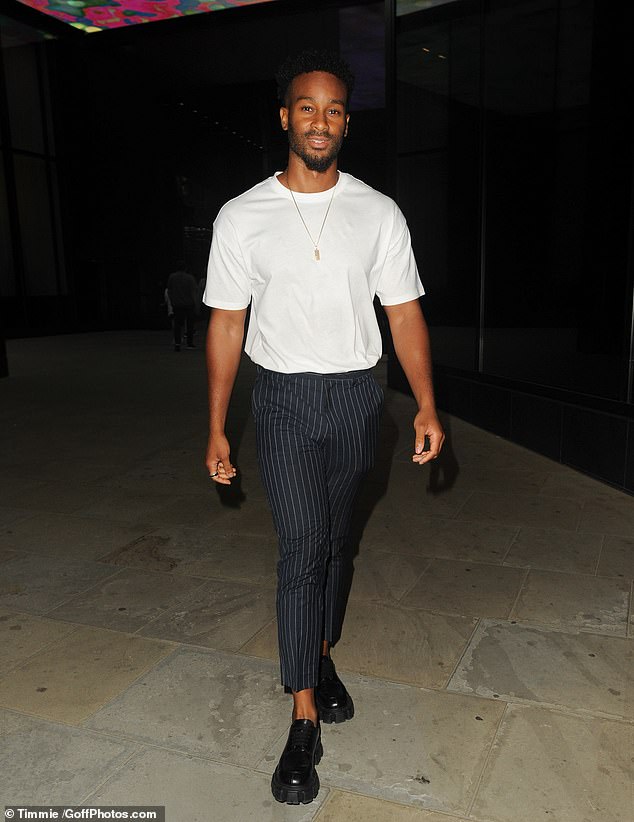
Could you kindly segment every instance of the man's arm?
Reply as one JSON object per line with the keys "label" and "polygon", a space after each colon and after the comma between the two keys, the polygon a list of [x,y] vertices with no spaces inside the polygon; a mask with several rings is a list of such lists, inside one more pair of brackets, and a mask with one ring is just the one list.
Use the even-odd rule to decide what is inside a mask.
{"label": "man's arm", "polygon": [[209,406],[209,438],[205,463],[211,476],[217,472],[213,478],[215,482],[228,485],[237,473],[230,460],[230,446],[225,434],[225,426],[228,408],[241,357],[246,310],[226,310],[213,308],[210,318],[206,342],[206,353],[208,376]]}
{"label": "man's arm", "polygon": [[[417,402],[419,410],[414,420],[415,438],[415,452],[412,458],[414,462],[422,464],[436,458],[441,450],[445,436],[437,416],[433,391],[432,376],[431,353],[428,329],[418,299],[397,305],[384,306],[389,323],[396,353]],[[423,452],[425,436],[429,437],[430,447],[429,451]]]}

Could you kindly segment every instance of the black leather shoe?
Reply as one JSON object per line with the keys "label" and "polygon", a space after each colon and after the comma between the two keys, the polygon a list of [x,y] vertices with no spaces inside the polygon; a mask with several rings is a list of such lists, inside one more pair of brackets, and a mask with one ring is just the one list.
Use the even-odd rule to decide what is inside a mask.
{"label": "black leather shoe", "polygon": [[350,719],[354,716],[354,705],[352,699],[336,673],[333,661],[327,656],[322,656],[320,664],[319,681],[315,689],[315,698],[320,720],[326,723],[340,723]]}
{"label": "black leather shoe", "polygon": [[320,785],[315,767],[319,762],[323,754],[319,723],[316,727],[309,719],[299,719],[292,722],[287,742],[272,778],[271,787],[274,798],[279,802],[295,805],[311,803],[317,795]]}

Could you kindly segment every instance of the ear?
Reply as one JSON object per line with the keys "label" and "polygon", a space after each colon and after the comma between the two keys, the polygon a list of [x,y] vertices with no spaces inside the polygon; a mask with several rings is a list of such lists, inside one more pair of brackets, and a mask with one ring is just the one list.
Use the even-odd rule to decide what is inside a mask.
{"label": "ear", "polygon": [[280,118],[281,126],[284,131],[288,130],[288,109],[285,107],[280,107]]}
{"label": "ear", "polygon": [[349,124],[350,116],[348,113],[346,116],[346,123],[344,133],[344,137],[347,137],[348,133]]}

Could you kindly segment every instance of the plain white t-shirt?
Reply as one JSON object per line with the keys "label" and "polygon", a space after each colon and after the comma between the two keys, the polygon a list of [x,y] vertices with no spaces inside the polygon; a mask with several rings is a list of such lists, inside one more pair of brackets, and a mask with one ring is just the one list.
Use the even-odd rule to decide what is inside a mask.
{"label": "plain white t-shirt", "polygon": [[[404,217],[394,201],[347,173],[340,172],[329,211],[319,243],[320,259],[315,260],[314,245],[298,213],[289,190],[277,180],[277,173],[224,205],[215,220],[203,303],[214,308],[237,310],[252,305],[245,350],[253,361],[267,369],[284,373],[310,372],[335,373],[372,368],[382,354],[381,336],[372,302],[376,294],[383,305],[395,305],[416,299],[424,294],[412,250],[409,232]],[[334,189],[316,193],[294,193],[297,204],[313,238],[317,238]]]}

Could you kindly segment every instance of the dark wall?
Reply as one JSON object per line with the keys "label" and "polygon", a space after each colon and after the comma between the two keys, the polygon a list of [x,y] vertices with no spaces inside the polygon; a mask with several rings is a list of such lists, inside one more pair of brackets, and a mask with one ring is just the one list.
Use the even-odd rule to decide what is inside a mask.
{"label": "dark wall", "polygon": [[[398,196],[409,222],[428,296],[423,301],[431,329],[440,402],[447,408],[495,432],[633,491],[627,457],[632,431],[632,269],[634,138],[630,106],[634,76],[631,43],[634,32],[634,6],[585,0],[492,0],[485,3],[463,0],[397,19]],[[579,435],[585,424],[593,423],[585,438]],[[394,364],[392,380],[403,382]]]}
{"label": "dark wall", "polygon": [[[350,136],[341,158],[342,167],[380,188],[385,188],[384,78],[384,3],[324,2],[283,2],[88,35],[23,46],[32,62],[47,64],[37,92],[52,112],[46,130],[55,149],[46,162],[53,168],[59,198],[47,220],[55,228],[63,286],[45,291],[30,287],[21,259],[15,259],[15,277],[6,282],[16,293],[0,292],[8,335],[105,328],[154,327],[167,324],[162,299],[167,276],[182,257],[197,277],[204,275],[213,219],[223,203],[284,165],[288,146],[281,131],[273,77],[277,66],[287,53],[311,46],[341,50],[362,76]],[[34,88],[22,87],[21,100],[34,99]],[[16,121],[16,112],[0,105],[7,120]],[[12,239],[19,256],[24,246],[18,234]],[[51,255],[41,275],[53,270]],[[0,179],[0,208],[5,187]],[[15,179],[9,189],[20,192]]]}

